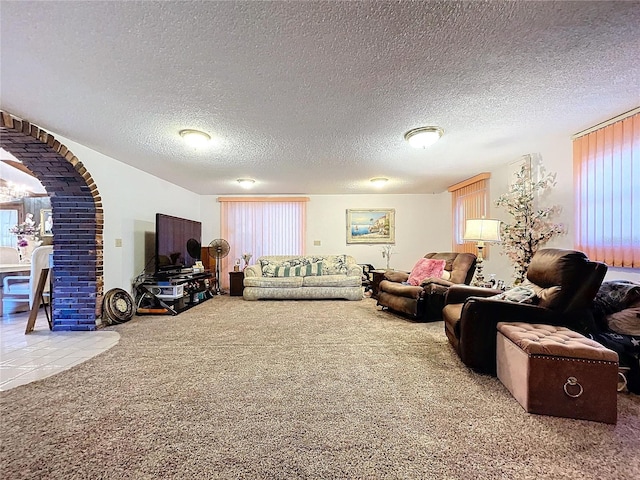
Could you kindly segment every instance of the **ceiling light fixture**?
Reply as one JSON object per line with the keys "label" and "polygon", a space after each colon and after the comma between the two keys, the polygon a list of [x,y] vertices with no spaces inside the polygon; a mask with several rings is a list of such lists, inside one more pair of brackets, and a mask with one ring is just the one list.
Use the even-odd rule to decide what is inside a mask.
{"label": "ceiling light fixture", "polygon": [[248,189],[252,187],[255,182],[255,180],[247,178],[239,178],[241,179],[237,179],[237,181],[240,185],[242,187],[246,189]]}
{"label": "ceiling light fixture", "polygon": [[370,181],[374,186],[379,188],[385,185],[388,181],[388,179],[383,177],[375,177],[377,178],[372,178]]}
{"label": "ceiling light fixture", "polygon": [[194,147],[201,147],[207,144],[211,140],[211,136],[204,132],[198,130],[188,129],[184,129],[179,132],[180,136],[190,145]]}
{"label": "ceiling light fixture", "polygon": [[425,148],[437,142],[444,133],[442,128],[434,126],[427,126],[413,129],[405,133],[404,137],[413,148]]}
{"label": "ceiling light fixture", "polygon": [[8,201],[21,199],[26,196],[29,196],[30,192],[28,191],[26,186],[14,183],[10,181],[4,182],[0,186],[0,202],[8,202]]}

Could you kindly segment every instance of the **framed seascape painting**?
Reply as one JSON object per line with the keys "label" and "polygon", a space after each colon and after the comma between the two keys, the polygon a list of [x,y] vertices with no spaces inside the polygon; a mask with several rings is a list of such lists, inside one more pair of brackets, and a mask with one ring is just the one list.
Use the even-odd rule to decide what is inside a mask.
{"label": "framed seascape painting", "polygon": [[347,244],[395,244],[395,209],[347,209],[346,216]]}

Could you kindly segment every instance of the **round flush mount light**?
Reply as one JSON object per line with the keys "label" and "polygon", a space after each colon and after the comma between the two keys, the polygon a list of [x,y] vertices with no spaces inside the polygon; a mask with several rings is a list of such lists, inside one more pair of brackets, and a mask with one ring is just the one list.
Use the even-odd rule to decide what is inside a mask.
{"label": "round flush mount light", "polygon": [[211,139],[210,135],[204,132],[198,130],[188,129],[184,129],[179,132],[179,135],[190,145],[194,147],[202,147],[206,145]]}
{"label": "round flush mount light", "polygon": [[404,137],[413,148],[425,148],[437,142],[444,133],[442,128],[434,126],[427,126],[413,129],[405,133]]}
{"label": "round flush mount light", "polygon": [[388,181],[388,179],[383,177],[375,177],[377,178],[373,178],[369,181],[376,187],[379,188],[385,185]]}
{"label": "round flush mount light", "polygon": [[242,187],[246,189],[248,189],[252,187],[255,182],[255,180],[247,178],[239,178],[241,179],[237,179],[237,181],[240,185]]}

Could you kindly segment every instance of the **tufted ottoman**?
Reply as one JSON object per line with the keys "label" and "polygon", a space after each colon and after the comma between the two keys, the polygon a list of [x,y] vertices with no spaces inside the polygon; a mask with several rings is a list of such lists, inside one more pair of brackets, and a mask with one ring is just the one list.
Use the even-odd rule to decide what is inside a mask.
{"label": "tufted ottoman", "polygon": [[617,423],[617,394],[618,360],[617,353],[578,333],[563,327],[536,324],[499,322],[497,326],[497,376],[527,412],[611,423]]}

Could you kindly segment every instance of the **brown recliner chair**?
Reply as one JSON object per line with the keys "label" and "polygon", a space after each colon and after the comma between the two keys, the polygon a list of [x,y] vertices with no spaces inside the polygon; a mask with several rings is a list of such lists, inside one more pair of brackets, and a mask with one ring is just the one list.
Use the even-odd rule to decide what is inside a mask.
{"label": "brown recliner chair", "polygon": [[561,249],[542,249],[535,254],[528,270],[526,283],[536,294],[532,304],[486,298],[503,292],[496,290],[477,287],[453,286],[447,292],[443,314],[446,335],[465,365],[481,373],[496,375],[496,328],[498,322],[525,322],[564,326],[579,332],[592,323],[590,307],[607,271],[607,266],[603,263],[589,261],[583,252]]}
{"label": "brown recliner chair", "polygon": [[431,277],[426,279],[418,286],[402,284],[408,280],[410,273],[397,271],[387,271],[384,278],[379,285],[377,295],[377,305],[411,317],[420,321],[431,321],[440,320],[446,292],[453,284],[469,284],[474,275],[476,263],[476,256],[469,253],[459,253],[447,252],[443,253],[428,253],[423,258],[446,260],[445,269],[450,275],[449,280]]}

